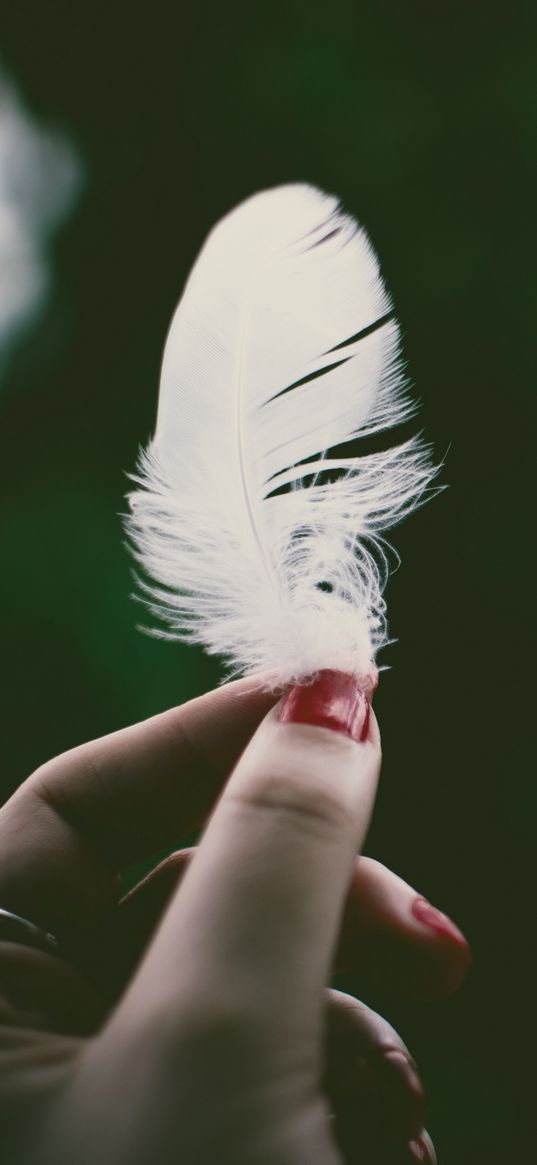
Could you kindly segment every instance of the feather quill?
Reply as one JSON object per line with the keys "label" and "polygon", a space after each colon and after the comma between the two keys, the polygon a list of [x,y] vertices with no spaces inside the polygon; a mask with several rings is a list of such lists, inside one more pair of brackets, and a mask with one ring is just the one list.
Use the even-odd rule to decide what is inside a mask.
{"label": "feather quill", "polygon": [[377,652],[388,640],[383,591],[389,568],[384,533],[427,497],[434,473],[429,450],[418,436],[387,450],[349,457],[338,447],[405,422],[414,412],[402,372],[398,328],[368,236],[333,197],[305,184],[278,187],[255,195],[228,214],[211,232],[193,269],[173,319],[165,346],[155,436],[140,457],[127,525],[136,558],[143,569],[142,596],[163,626],[162,636],[196,642],[225,658],[229,674],[265,674],[274,685],[296,682],[326,667],[367,675]]}

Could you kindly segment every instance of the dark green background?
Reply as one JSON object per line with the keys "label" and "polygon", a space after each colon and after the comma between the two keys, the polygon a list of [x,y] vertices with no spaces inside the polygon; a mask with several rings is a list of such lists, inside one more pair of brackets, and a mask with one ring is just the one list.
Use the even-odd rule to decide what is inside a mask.
{"label": "dark green background", "polygon": [[203,5],[15,1],[1,6],[0,52],[36,115],[58,121],[72,134],[84,159],[87,181],[82,202],[54,246],[55,291],[41,324],[20,349],[1,392],[2,777],[5,796],[40,762],[63,749],[166,708],[218,683],[218,666],[197,651],[146,639],[134,628],[141,611],[130,601],[130,562],[121,541],[126,475],[153,424],[161,350],[169,318],[193,259],[210,225],[238,200],[266,185],[303,178],[338,193],[371,233],[403,326],[409,371],[424,402],[420,421],[446,463],[447,491],[393,536],[404,562],[388,590],[393,645],[376,703],[386,746],[383,782],[368,849],[455,917],[474,944],[476,965],[460,997],[425,1009],[388,1003],[388,1013],[413,1048],[431,1089],[430,1122],[442,1165],[522,1161],[518,1130],[533,1088],[528,1022],[533,913],[527,891],[533,876],[533,738],[524,743],[524,726],[534,724],[527,619],[535,600],[529,499],[536,464],[530,426],[534,387],[532,328],[536,305],[536,7],[474,3],[353,3],[349,0]]}

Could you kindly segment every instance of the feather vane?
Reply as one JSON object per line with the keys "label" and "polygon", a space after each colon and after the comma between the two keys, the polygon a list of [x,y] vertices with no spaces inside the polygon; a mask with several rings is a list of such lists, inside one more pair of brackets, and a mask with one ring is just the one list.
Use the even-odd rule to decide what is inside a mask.
{"label": "feather vane", "polygon": [[226,658],[230,674],[269,674],[273,684],[293,682],[328,667],[366,674],[387,637],[383,591],[389,569],[384,533],[427,497],[434,473],[428,448],[417,437],[382,452],[350,457],[337,447],[404,422],[415,412],[402,373],[398,328],[373,249],[365,233],[333,197],[305,184],[274,188],[251,197],[222,220],[210,234],[193,269],[170,327],[163,360],[156,433],[141,456],[127,522],[134,552],[148,580],[139,582],[146,602],[165,628],[156,634],[197,642]]}

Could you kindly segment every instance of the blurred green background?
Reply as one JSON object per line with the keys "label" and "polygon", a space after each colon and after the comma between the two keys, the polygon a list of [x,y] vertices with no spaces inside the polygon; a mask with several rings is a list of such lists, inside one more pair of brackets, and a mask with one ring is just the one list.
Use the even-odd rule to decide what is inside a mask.
{"label": "blurred green background", "polygon": [[166,708],[218,683],[219,667],[197,650],[151,640],[135,630],[142,610],[130,600],[131,566],[120,527],[127,477],[154,421],[161,350],[172,311],[207,229],[231,206],[260,187],[304,179],[336,192],[371,233],[401,320],[410,375],[423,402],[420,423],[446,463],[447,492],[394,533],[403,563],[387,589],[393,645],[376,702],[384,737],[384,777],[368,848],[458,921],[474,945],[476,967],[460,996],[427,1008],[384,1002],[422,1066],[431,1094],[429,1123],[443,1165],[531,1159],[521,1128],[533,1085],[527,1032],[534,922],[527,894],[534,870],[534,749],[523,729],[532,722],[527,618],[534,601],[531,517],[524,509],[536,469],[532,431],[536,245],[537,11],[534,5],[356,3],[346,0],[206,5],[16,0],[1,7],[0,56],[35,118],[58,124],[70,135],[84,163],[85,190],[51,250],[53,286],[40,321],[19,344],[0,389],[1,434],[2,777],[4,797],[39,763],[60,751]]}

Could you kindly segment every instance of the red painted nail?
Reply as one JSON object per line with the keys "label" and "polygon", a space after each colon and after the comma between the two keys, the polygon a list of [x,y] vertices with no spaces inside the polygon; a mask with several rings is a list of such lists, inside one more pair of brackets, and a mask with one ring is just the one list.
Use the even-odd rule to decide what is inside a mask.
{"label": "red painted nail", "polygon": [[301,723],[324,727],[340,732],[357,741],[363,741],[367,738],[369,725],[370,705],[364,693],[352,676],[342,672],[327,669],[322,671],[311,685],[299,685],[291,689],[284,698],[279,715],[279,720],[284,723]]}
{"label": "red painted nail", "polygon": [[427,1132],[424,1130],[418,1138],[409,1143],[408,1147],[410,1152],[412,1161],[421,1163],[421,1165],[437,1165],[437,1159],[433,1144]]}
{"label": "red painted nail", "polygon": [[381,1082],[385,1085],[388,1096],[386,1107],[386,1121],[390,1134],[398,1140],[419,1136],[423,1126],[425,1111],[425,1093],[415,1065],[401,1050],[394,1049],[383,1053],[379,1060],[374,1061],[378,1064]]}
{"label": "red painted nail", "polygon": [[427,900],[422,897],[418,897],[413,902],[411,909],[412,914],[418,921],[434,931],[436,933],[448,937],[462,945],[467,946],[467,941],[460,930],[447,915],[439,911]]}

